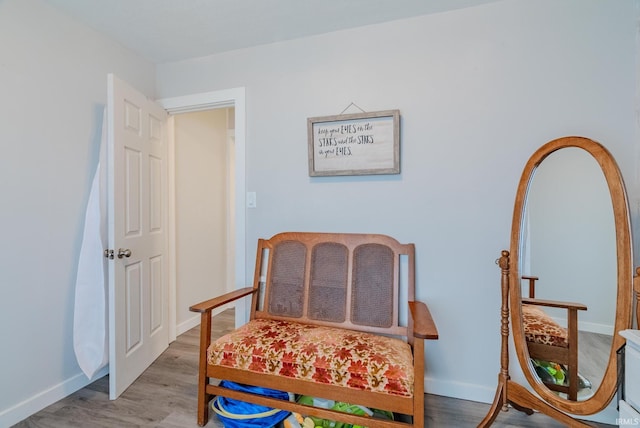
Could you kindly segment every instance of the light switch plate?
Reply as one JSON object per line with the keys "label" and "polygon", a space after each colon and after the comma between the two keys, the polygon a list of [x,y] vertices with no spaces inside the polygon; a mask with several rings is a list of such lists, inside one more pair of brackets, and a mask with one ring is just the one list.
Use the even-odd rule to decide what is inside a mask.
{"label": "light switch plate", "polygon": [[256,208],[257,205],[256,192],[247,192],[246,199],[247,208]]}

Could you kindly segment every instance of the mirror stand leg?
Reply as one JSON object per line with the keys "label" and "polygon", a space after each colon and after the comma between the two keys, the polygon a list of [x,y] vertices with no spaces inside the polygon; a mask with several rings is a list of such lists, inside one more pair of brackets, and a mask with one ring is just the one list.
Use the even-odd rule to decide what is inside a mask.
{"label": "mirror stand leg", "polygon": [[514,402],[510,401],[509,402],[513,408],[530,416],[531,415],[535,412],[531,409],[527,407],[522,406]]}
{"label": "mirror stand leg", "polygon": [[509,402],[516,408],[515,403],[526,408],[536,410],[559,421],[570,427],[593,427],[590,424],[577,420],[544,402],[524,387],[514,382],[509,380],[507,384],[509,392]]}
{"label": "mirror stand leg", "polygon": [[529,415],[531,415],[535,412],[531,409],[511,400],[510,395],[508,392],[508,387],[514,384],[502,372],[499,376],[498,386],[494,400],[487,414],[478,426],[478,428],[490,427],[497,417],[500,411],[508,411],[509,404],[515,409]]}
{"label": "mirror stand leg", "polygon": [[501,410],[507,410],[505,402],[507,381],[501,373],[500,375],[495,397],[493,402],[488,413],[480,423],[477,428],[482,428],[489,427],[495,420]]}

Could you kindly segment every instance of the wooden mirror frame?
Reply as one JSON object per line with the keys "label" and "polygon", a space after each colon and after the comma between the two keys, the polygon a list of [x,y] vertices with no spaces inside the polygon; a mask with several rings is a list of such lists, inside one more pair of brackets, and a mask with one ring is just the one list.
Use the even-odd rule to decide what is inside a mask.
{"label": "wooden mirror frame", "polygon": [[[539,148],[526,163],[517,190],[512,223],[510,252],[502,251],[502,257],[497,261],[502,271],[502,333],[501,367],[498,389],[491,409],[479,426],[488,426],[496,419],[499,410],[507,410],[508,403],[517,409],[531,414],[534,409],[572,426],[589,426],[574,419],[565,413],[577,415],[591,415],[604,409],[614,397],[618,384],[617,374],[618,368],[617,350],[624,344],[624,338],[617,333],[632,326],[634,280],[632,266],[633,262],[629,208],[625,187],[620,171],[613,157],[604,146],[588,138],[571,136],[553,140]],[[582,401],[571,401],[560,397],[546,387],[534,372],[525,340],[521,306],[522,296],[520,284],[519,260],[523,221],[528,190],[536,169],[545,158],[559,149],[571,147],[581,148],[590,154],[601,167],[610,193],[615,224],[617,260],[617,294],[615,323],[608,363],[600,386],[590,398]],[[509,313],[513,332],[513,340],[518,360],[527,380],[538,396],[511,380],[508,373],[509,359],[508,353]]]}

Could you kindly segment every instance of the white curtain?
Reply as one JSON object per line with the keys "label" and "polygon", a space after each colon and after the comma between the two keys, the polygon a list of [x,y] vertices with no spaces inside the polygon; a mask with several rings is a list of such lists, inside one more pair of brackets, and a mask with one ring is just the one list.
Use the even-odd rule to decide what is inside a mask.
{"label": "white curtain", "polygon": [[74,318],[74,349],[79,366],[90,380],[97,372],[108,364],[109,349],[108,342],[106,260],[103,253],[107,243],[106,214],[106,173],[105,169],[106,153],[106,109],[102,121],[102,134],[100,146],[100,157],[93,180],[85,216],[84,233],[79,257],[75,293]]}

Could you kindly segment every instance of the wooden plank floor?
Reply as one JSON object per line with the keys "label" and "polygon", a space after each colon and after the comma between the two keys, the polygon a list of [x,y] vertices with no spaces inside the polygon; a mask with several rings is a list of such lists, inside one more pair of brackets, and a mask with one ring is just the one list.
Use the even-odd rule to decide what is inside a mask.
{"label": "wooden plank floor", "polygon": [[[199,328],[194,328],[180,336],[116,401],[108,400],[108,377],[102,378],[58,402],[33,415],[14,426],[19,428],[36,427],[46,428],[93,427],[151,427],[172,428],[195,427],[197,363],[198,358]],[[476,427],[488,411],[489,405],[480,403],[426,394],[425,400],[425,427],[450,427],[455,428]],[[564,426],[541,414],[527,415],[513,410],[499,414],[493,427],[559,427]],[[233,310],[222,312],[215,318],[213,336],[219,336],[231,330],[234,322]],[[213,415],[207,427],[216,428],[223,427]],[[604,428],[611,425],[597,425]]]}

